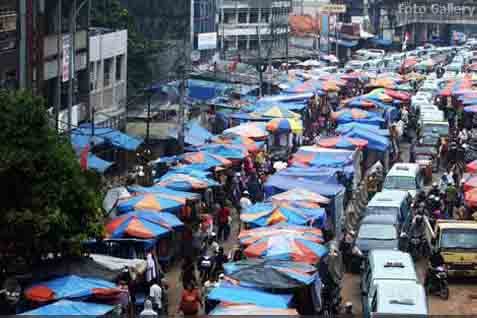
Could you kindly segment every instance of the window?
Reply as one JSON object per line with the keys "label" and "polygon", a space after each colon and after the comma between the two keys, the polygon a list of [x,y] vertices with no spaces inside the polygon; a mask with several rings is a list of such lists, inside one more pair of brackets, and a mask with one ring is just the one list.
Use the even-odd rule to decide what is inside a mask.
{"label": "window", "polygon": [[124,56],[122,55],[116,57],[116,81],[121,81],[123,79],[122,76],[122,67]]}
{"label": "window", "polygon": [[236,17],[235,12],[224,12],[224,23],[229,24],[236,23]]}
{"label": "window", "polygon": [[247,23],[247,12],[239,12],[238,19],[238,23]]}
{"label": "window", "polygon": [[249,18],[249,23],[258,23],[258,12],[251,12]]}
{"label": "window", "polygon": [[107,87],[111,85],[111,72],[112,60],[111,58],[109,59],[104,60],[104,74],[103,79],[104,77],[103,83],[103,87]]}
{"label": "window", "polygon": [[96,88],[96,81],[95,74],[94,70],[95,62],[90,62],[89,70],[90,72],[90,90],[95,90]]}
{"label": "window", "polygon": [[263,12],[261,13],[260,22],[264,23],[268,23],[269,17],[269,13],[267,12]]}
{"label": "window", "polygon": [[239,36],[238,41],[238,48],[239,50],[243,50],[247,49],[247,37],[245,36]]}
{"label": "window", "polygon": [[249,49],[251,50],[255,50],[258,49],[258,39],[250,39],[249,45]]}

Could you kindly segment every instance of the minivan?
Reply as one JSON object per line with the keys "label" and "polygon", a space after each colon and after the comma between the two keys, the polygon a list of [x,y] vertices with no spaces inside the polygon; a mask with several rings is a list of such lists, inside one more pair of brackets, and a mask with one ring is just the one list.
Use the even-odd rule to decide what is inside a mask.
{"label": "minivan", "polygon": [[[413,260],[409,254],[395,250],[378,249],[371,250],[364,264],[364,268],[361,275],[361,287],[363,311],[365,317],[375,316],[374,313],[379,313],[381,308],[374,303],[380,295],[384,296],[384,292],[379,285],[390,285],[394,283],[399,283],[403,282],[409,284],[406,286],[414,286],[414,290],[419,290],[419,281]],[[418,293],[419,300],[413,299],[420,304],[424,303],[427,309],[427,301],[425,298],[425,293]]]}
{"label": "minivan", "polygon": [[414,197],[418,191],[424,189],[424,182],[421,169],[418,164],[412,163],[395,163],[388,173],[385,179],[383,186],[383,190],[395,190],[408,191],[411,196]]}
{"label": "minivan", "polygon": [[384,191],[376,193],[372,199],[368,203],[364,216],[373,215],[396,215],[399,223],[400,227],[409,219],[410,215],[410,207],[412,200],[411,195],[407,191],[395,190],[384,190]]}

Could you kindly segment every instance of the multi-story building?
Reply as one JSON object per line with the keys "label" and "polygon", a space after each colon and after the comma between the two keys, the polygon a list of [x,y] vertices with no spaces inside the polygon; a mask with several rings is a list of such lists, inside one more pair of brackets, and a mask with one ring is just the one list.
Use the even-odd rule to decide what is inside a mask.
{"label": "multi-story building", "polygon": [[[89,46],[90,96],[90,106],[94,115],[95,123],[100,124],[110,121],[111,119],[120,117],[126,110],[127,84],[127,55],[128,35],[127,30],[114,31],[112,30],[95,28],[90,30]],[[115,120],[114,122],[106,124],[109,126],[114,126],[119,122]]]}
{"label": "multi-story building", "polygon": [[426,0],[407,1],[403,0],[396,1],[390,0],[375,0],[370,3],[370,8],[371,16],[374,17],[374,23],[377,27],[377,31],[383,37],[398,42],[402,42],[406,33],[410,34],[408,45],[417,45],[431,41],[436,40],[446,43],[452,43],[454,31],[462,32],[468,35],[473,35],[477,34],[477,5],[476,1],[458,0],[447,1],[441,0],[432,1]]}
{"label": "multi-story building", "polygon": [[288,30],[288,17],[292,10],[292,0],[286,0],[278,1],[270,0],[222,0],[220,3],[219,23],[218,30],[220,48],[224,56],[238,54],[242,56],[253,55],[255,57],[259,46],[259,40],[262,47],[262,54],[272,46],[274,53],[277,53],[277,48],[284,48],[287,42]]}
{"label": "multi-story building", "polygon": [[0,3],[0,88],[15,88],[17,85],[18,58],[17,43],[17,5],[16,0],[5,0]]}

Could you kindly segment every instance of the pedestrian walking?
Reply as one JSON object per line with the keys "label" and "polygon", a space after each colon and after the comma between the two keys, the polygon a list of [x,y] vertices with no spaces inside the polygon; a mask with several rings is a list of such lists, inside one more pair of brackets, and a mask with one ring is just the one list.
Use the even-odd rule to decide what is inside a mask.
{"label": "pedestrian walking", "polygon": [[230,222],[231,212],[229,208],[222,205],[218,211],[218,240],[221,241],[221,240],[226,241],[228,240],[230,232]]}
{"label": "pedestrian walking", "polygon": [[150,288],[149,293],[149,297],[151,298],[153,310],[159,314],[160,315],[162,315],[163,311],[162,310],[162,299],[163,291],[157,279],[156,279]]}
{"label": "pedestrian walking", "polygon": [[142,318],[146,317],[149,318],[154,317],[158,317],[158,313],[153,310],[153,306],[151,300],[147,299],[144,303],[144,309],[141,311],[140,316]]}
{"label": "pedestrian walking", "polygon": [[186,316],[194,316],[198,315],[199,311],[202,306],[202,301],[199,290],[192,284],[188,284],[183,291],[180,303],[177,314],[181,312]]}

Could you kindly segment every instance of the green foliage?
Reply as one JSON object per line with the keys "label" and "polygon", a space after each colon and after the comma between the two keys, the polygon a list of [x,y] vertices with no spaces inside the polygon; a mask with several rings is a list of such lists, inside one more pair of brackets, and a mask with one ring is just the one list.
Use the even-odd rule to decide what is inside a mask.
{"label": "green foliage", "polygon": [[160,47],[157,41],[153,41],[146,39],[144,35],[138,31],[135,20],[128,10],[122,6],[118,0],[109,0],[105,1],[92,1],[92,11],[91,26],[96,27],[101,27],[115,29],[128,29],[128,88],[129,92],[134,93],[139,89],[143,88],[151,81],[152,75],[152,71],[148,62],[151,56],[157,55],[160,51]]}
{"label": "green foliage", "polygon": [[58,136],[51,127],[43,100],[26,92],[16,92],[0,91],[0,141],[0,180],[2,180],[0,224],[0,258],[7,253],[12,257],[20,257],[29,262],[34,262],[48,253],[59,253],[63,255],[78,252],[79,242],[86,238],[97,237],[103,234],[100,186],[99,177],[92,172],[81,172],[78,160],[70,144],[66,138]]}

